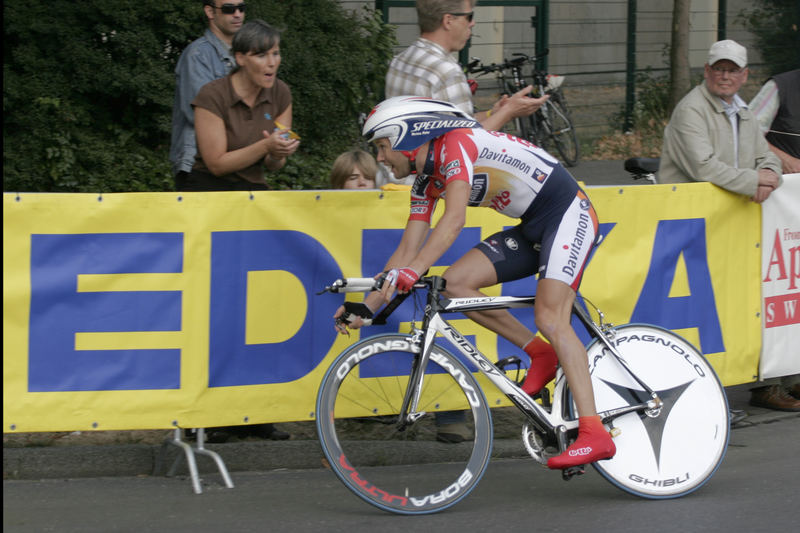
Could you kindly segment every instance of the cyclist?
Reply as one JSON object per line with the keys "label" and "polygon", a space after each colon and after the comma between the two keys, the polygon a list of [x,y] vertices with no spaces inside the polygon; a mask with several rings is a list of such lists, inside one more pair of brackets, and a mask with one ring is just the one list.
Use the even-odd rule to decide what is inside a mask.
{"label": "cyclist", "polygon": [[[571,308],[588,258],[597,236],[597,216],[588,198],[571,175],[547,152],[527,141],[500,132],[484,130],[477,121],[450,103],[422,97],[400,96],[383,101],[373,109],[362,131],[378,149],[378,161],[390,167],[397,177],[417,173],[411,192],[410,216],[398,247],[386,264],[387,280],[381,291],[369,294],[363,304],[348,303],[336,311],[337,329],[362,327],[361,317],[368,318],[397,291],[406,293],[429,267],[446,252],[464,226],[467,206],[490,207],[521,222],[516,226],[499,232],[477,244],[445,272],[447,297],[483,297],[479,289],[539,273],[535,310],[535,325],[551,343],[564,370],[580,415],[578,438],[564,453],[547,461],[550,468],[563,469],[612,457],[617,449],[596,412],[585,349],[570,325]],[[505,310],[469,312],[468,317],[528,351],[534,334]],[[530,373],[539,388],[553,378],[555,360],[532,359]],[[438,199],[445,198],[445,212],[429,235],[431,218]],[[341,319],[353,320],[346,326]]]}

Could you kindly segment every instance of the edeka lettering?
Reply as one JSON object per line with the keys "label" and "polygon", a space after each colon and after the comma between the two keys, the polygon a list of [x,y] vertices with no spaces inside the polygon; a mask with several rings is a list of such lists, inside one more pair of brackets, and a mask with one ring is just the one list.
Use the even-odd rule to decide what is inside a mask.
{"label": "edeka lettering", "polygon": [[[338,295],[311,296],[320,287],[343,274],[324,246],[308,235],[293,231],[233,231],[212,233],[212,248],[206,268],[211,267],[210,283],[196,277],[197,266],[187,263],[183,255],[187,245],[183,233],[48,234],[31,236],[30,274],[31,292],[28,335],[28,390],[32,392],[175,389],[189,385],[181,377],[186,358],[209,358],[209,383],[215,386],[288,382],[303,377],[316,368],[335,340],[329,321],[344,297]],[[670,328],[698,327],[704,353],[723,352],[716,309],[707,266],[703,220],[660,221],[654,244],[652,264],[632,321],[659,322]],[[298,278],[306,292],[296,296],[307,305],[301,329],[286,341],[247,346],[244,339],[247,292],[247,273],[251,271],[282,271]],[[75,347],[76,333],[107,332],[179,332],[209,340],[208,356],[201,342],[200,354],[181,345],[162,348],[82,350]],[[138,291],[78,291],[77,277],[83,274],[109,274],[123,276],[140,273],[177,273],[181,279],[174,290]],[[362,235],[361,273],[378,273],[401,239],[403,229],[364,229]],[[481,240],[481,227],[466,227],[434,266],[450,265]],[[692,294],[684,299],[668,298],[667,289],[661,290],[662,280],[674,278],[674,266],[683,253]],[[401,306],[384,326],[372,326],[370,333],[398,332],[402,322],[413,321],[413,305]],[[532,277],[502,284],[503,296],[535,293],[536,280]],[[204,301],[210,289],[209,318],[198,323],[184,312],[186,302]],[[300,303],[279,298],[268,289],[257,297],[272,300],[285,311],[294,312]],[[515,309],[510,312],[532,325],[532,309]],[[500,353],[514,347],[500,337],[496,346]],[[614,224],[602,225],[601,234],[607,233]],[[375,368],[377,375],[384,375],[390,370]],[[669,235],[686,235],[684,240],[671,239]]]}
{"label": "edeka lettering", "polygon": [[[330,319],[342,301],[342,296],[330,295],[315,296],[315,292],[323,285],[320,274],[331,280],[341,276],[341,270],[325,247],[310,235],[298,231],[279,230],[211,232],[211,274],[209,356],[209,387],[216,387],[290,382],[302,378],[320,363],[335,341],[334,337],[317,333],[330,330]],[[296,277],[305,289],[304,294],[293,295],[295,299],[304,300],[306,312],[299,329],[290,338],[272,343],[246,344],[248,273],[253,271],[285,271]],[[292,301],[278,301],[278,288],[264,287],[265,293],[253,297],[271,298],[270,289],[275,289],[275,305],[286,306],[286,312],[299,303]]]}
{"label": "edeka lettering", "polygon": [[[647,277],[631,317],[630,321],[656,324],[671,330],[691,328],[697,328],[702,352],[706,354],[724,352],[725,348],[708,263],[705,218],[662,220],[658,223]],[[690,295],[670,297],[669,293],[675,277],[678,262],[682,257],[685,264]]]}
{"label": "edeka lettering", "polygon": [[[183,293],[208,287],[207,283],[187,283],[184,277],[197,267],[184,264],[185,239],[182,233],[120,233],[31,236],[31,297],[28,348],[28,390],[32,392],[177,389],[187,384],[181,381],[182,358],[206,356],[174,347],[172,340],[167,348],[76,350],[76,333],[125,332],[128,339],[140,332],[185,332],[208,337],[209,387],[291,382],[306,375],[318,365],[336,338],[330,332],[330,318],[342,301],[341,295],[310,296],[326,281],[341,276],[341,271],[323,245],[308,235],[293,231],[233,231],[212,233],[209,319],[200,324],[186,324],[185,301],[199,301],[197,296],[188,297]],[[248,272],[277,271],[296,277],[305,290],[295,296],[302,301],[276,302],[286,313],[305,308],[310,311],[301,317],[302,326],[289,338],[267,344],[246,344]],[[130,276],[145,274],[182,274],[175,290],[79,290],[78,278],[82,275]],[[268,300],[280,295],[267,286],[257,296]]]}
{"label": "edeka lettering", "polygon": [[562,272],[571,276],[575,276],[575,270],[579,267],[578,262],[579,254],[583,247],[586,231],[589,226],[589,216],[585,213],[581,212],[576,231],[576,233],[570,246],[569,257],[566,265],[562,268]]}
{"label": "edeka lettering", "polygon": [[79,291],[78,276],[83,275],[110,275],[176,273],[183,272],[183,233],[110,233],[106,234],[65,234],[31,235],[30,279],[31,287],[28,350],[28,391],[33,392],[180,389],[181,351],[176,349],[129,349],[77,350],[75,341],[78,332],[159,332],[180,331],[182,326],[182,291]]}

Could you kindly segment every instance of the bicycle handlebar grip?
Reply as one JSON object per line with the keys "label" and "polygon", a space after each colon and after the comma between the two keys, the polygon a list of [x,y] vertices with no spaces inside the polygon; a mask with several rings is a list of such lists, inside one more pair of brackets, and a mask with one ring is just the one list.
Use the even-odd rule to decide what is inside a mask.
{"label": "bicycle handlebar grip", "polygon": [[376,279],[372,278],[345,278],[336,280],[332,285],[330,289],[331,292],[365,292],[373,290],[376,288]]}

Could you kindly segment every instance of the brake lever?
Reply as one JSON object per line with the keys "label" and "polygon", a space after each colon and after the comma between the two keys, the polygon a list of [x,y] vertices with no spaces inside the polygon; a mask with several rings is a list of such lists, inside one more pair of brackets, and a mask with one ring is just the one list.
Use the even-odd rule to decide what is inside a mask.
{"label": "brake lever", "polygon": [[335,328],[337,332],[346,334],[349,338],[350,334],[350,333],[347,327],[346,328],[346,323],[342,318],[341,316],[335,320]]}

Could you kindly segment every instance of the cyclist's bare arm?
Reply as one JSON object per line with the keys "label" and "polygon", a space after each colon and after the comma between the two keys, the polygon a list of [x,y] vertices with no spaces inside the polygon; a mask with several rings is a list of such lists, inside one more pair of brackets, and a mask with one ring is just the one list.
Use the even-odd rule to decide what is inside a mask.
{"label": "cyclist's bare arm", "polygon": [[[408,267],[413,269],[420,275],[424,272],[443,255],[456,239],[465,223],[467,203],[470,191],[469,183],[461,180],[454,180],[447,184],[446,193],[445,212],[425,242],[429,226],[427,222],[409,219],[400,244],[386,265],[385,270]],[[383,303],[387,303],[393,295],[396,288],[389,283],[384,283],[381,290],[369,294],[363,303],[372,311],[376,311]],[[347,334],[347,328],[358,329],[363,326],[363,321],[356,316],[346,326],[340,321],[336,320],[336,329],[343,334]],[[342,305],[335,313],[334,318],[337,319],[346,311]]]}
{"label": "cyclist's bare arm", "polygon": [[445,212],[438,222],[425,243],[410,263],[402,266],[409,266],[421,274],[429,269],[450,247],[463,229],[466,219],[466,210],[470,192],[470,186],[468,182],[461,180],[453,180],[446,185],[445,194]]}
{"label": "cyclist's bare arm", "polygon": [[[411,266],[412,260],[417,256],[430,229],[430,225],[426,222],[419,220],[409,220],[404,231],[401,241],[397,248],[385,265],[384,271]],[[394,291],[394,287],[389,283],[385,283],[381,291],[370,293],[367,297],[366,301],[368,306],[376,309],[390,300]]]}
{"label": "cyclist's bare arm", "polygon": [[[444,254],[453,243],[463,228],[465,221],[467,204],[471,188],[466,181],[454,180],[446,185],[445,212],[438,222],[420,250],[415,255],[411,261],[403,263],[396,263],[393,268],[412,268],[418,277],[423,274]],[[388,303],[396,288],[391,284],[385,283],[379,294],[383,297],[383,301]]]}
{"label": "cyclist's bare arm", "polygon": [[408,266],[419,252],[428,233],[430,228],[430,224],[424,221],[418,220],[408,220],[407,224],[398,247],[386,263],[384,270],[401,267]]}
{"label": "cyclist's bare arm", "polygon": [[[408,265],[418,252],[428,233],[430,226],[427,222],[416,220],[409,220],[404,231],[400,244],[387,262],[384,271]],[[347,329],[360,329],[364,324],[360,317],[353,318],[346,325],[337,319],[344,314],[345,310],[344,306],[340,306],[334,316],[337,331],[343,334],[347,334]],[[368,294],[363,303],[373,312],[376,312],[384,302],[385,297],[384,293],[376,291]],[[385,283],[383,287],[389,287],[390,283]],[[383,273],[379,273],[374,277],[377,278]],[[391,298],[391,292],[388,297]]]}

